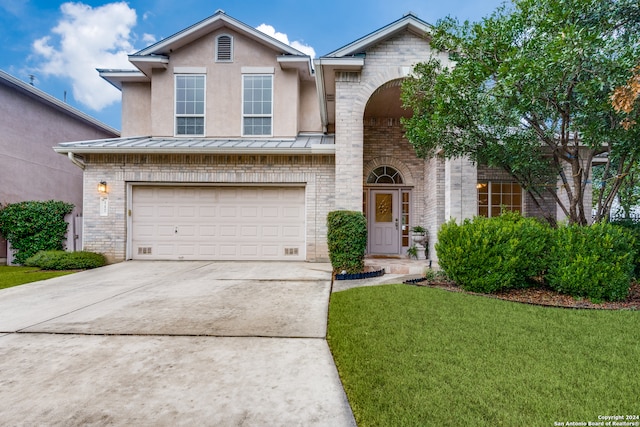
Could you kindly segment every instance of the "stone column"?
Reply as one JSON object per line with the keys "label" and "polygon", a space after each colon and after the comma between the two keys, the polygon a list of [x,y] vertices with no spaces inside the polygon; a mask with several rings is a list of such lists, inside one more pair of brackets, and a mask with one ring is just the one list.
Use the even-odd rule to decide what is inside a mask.
{"label": "stone column", "polygon": [[477,215],[477,167],[466,158],[457,158],[445,160],[445,221],[453,218],[459,223],[468,218],[472,218]]}

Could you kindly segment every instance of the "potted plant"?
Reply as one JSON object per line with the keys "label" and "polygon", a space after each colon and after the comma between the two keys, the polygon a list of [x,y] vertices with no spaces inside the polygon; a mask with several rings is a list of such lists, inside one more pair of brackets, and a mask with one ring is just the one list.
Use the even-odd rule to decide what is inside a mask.
{"label": "potted plant", "polygon": [[415,259],[426,259],[426,248],[428,244],[427,230],[421,226],[414,226],[411,228],[412,236],[412,241],[417,252]]}

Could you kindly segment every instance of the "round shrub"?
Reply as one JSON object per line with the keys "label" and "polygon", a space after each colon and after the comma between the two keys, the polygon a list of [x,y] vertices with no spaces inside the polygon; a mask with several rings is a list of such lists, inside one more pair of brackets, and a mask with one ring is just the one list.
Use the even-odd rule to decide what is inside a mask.
{"label": "round shrub", "polygon": [[340,272],[345,271],[350,274],[363,272],[364,268],[364,258],[367,242],[367,228],[366,219],[361,212],[351,211],[334,211],[329,213],[327,218],[328,234],[327,238],[328,242],[329,256],[334,271]]}
{"label": "round shrub", "polygon": [[83,251],[79,252],[53,251],[42,251],[24,261],[26,266],[37,267],[46,270],[67,270],[90,269],[100,267],[106,265],[106,258],[101,254]]}
{"label": "round shrub", "polygon": [[603,301],[619,301],[627,298],[634,268],[635,252],[635,239],[630,232],[621,227],[605,223],[597,223],[590,226],[569,225],[555,230],[553,242],[551,247],[548,270],[545,277],[550,287],[556,291],[578,297],[588,298],[595,302]]}
{"label": "round shrub", "polygon": [[506,289],[532,286],[531,278],[538,276],[543,272],[545,265],[545,253],[550,238],[551,228],[534,218],[525,218],[516,213],[505,213],[499,217],[489,218],[477,217],[472,220],[465,220],[461,226],[453,220],[443,225],[438,234],[438,241],[435,246],[438,256],[440,266],[448,276],[466,290],[474,292],[491,293]]}

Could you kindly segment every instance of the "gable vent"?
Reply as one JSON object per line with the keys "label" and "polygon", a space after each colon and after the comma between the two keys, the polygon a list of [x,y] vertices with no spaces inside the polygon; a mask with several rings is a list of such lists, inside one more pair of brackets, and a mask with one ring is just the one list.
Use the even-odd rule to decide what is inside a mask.
{"label": "gable vent", "polygon": [[232,37],[228,35],[219,35],[216,40],[216,61],[226,62],[230,62],[233,60],[232,55]]}

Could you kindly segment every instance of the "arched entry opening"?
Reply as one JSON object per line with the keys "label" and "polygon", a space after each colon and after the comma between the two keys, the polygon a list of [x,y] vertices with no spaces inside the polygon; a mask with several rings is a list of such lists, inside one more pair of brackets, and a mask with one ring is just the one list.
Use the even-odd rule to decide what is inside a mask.
{"label": "arched entry opening", "polygon": [[372,170],[368,175],[364,192],[364,204],[363,208],[368,222],[368,253],[372,254],[395,255],[404,253],[409,243],[410,204],[411,188],[404,185],[404,178],[398,170],[391,166],[383,165]]}
{"label": "arched entry opening", "polygon": [[415,172],[411,168],[416,166],[406,162],[407,159],[415,159],[415,154],[404,137],[404,131],[400,122],[401,117],[407,117],[412,113],[402,108],[400,96],[402,79],[396,79],[386,83],[376,89],[368,100],[363,116],[364,132],[364,174],[363,211],[367,217],[368,229],[368,253],[378,255],[404,255],[409,245],[409,230],[412,223],[412,195]]}

